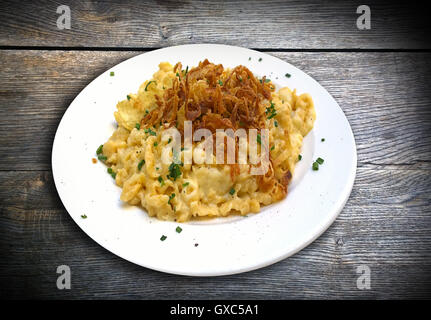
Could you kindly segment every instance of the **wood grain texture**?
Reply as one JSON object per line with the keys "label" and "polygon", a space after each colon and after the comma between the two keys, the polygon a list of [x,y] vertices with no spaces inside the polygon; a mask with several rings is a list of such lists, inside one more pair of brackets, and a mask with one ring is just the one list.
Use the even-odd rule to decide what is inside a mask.
{"label": "wood grain texture", "polygon": [[[431,253],[430,178],[431,168],[425,169],[398,170],[366,166],[359,169],[352,194],[345,208],[336,221],[318,240],[294,256],[267,268],[237,275],[212,278],[195,278],[163,274],[134,265],[115,256],[99,246],[79,229],[67,214],[57,196],[50,172],[0,172],[0,198],[2,199],[0,221],[0,250],[8,258],[0,260],[0,270],[8,270],[7,274],[1,273],[1,291],[12,297],[67,298],[104,298],[108,297],[156,299],[231,298],[239,299],[292,298],[419,298],[429,295],[431,286]],[[72,270],[72,291],[60,291],[55,288],[56,267],[62,264],[68,264]],[[363,264],[369,265],[372,273],[372,290],[362,291],[356,288],[356,267]]]}
{"label": "wood grain texture", "polygon": [[[50,170],[51,143],[59,120],[74,97],[96,76],[117,63],[140,52],[44,51],[1,50],[0,55],[0,200],[0,251],[5,258],[0,259],[0,293],[2,297],[77,298],[138,298],[151,299],[234,298],[238,299],[333,298],[429,298],[431,291],[431,229],[431,156],[431,93],[428,88],[431,78],[430,53],[330,53],[274,52],[270,53],[302,69],[321,83],[336,99],[346,114],[353,129],[358,149],[358,171],[351,197],[341,214],[325,234],[308,247],[292,257],[266,268],[238,275],[212,278],[191,278],[164,274],[134,265],[115,256],[99,246],[79,229],[66,212],[57,195]],[[56,266],[67,263],[72,269],[72,291],[56,290]],[[356,288],[356,266],[367,263],[372,273],[371,291],[361,291]]]}
{"label": "wood grain texture", "polygon": [[56,22],[59,16],[56,12],[58,6],[65,3],[53,0],[45,1],[0,1],[0,46],[21,46],[92,47],[153,48],[192,43],[220,43],[255,48],[265,48],[340,49],[345,48],[416,49],[431,48],[429,40],[430,23],[426,8],[419,4],[404,0],[389,3],[385,1],[368,1],[371,11],[371,30],[357,30],[356,21],[359,16],[356,12],[357,6],[364,4],[355,0],[345,1],[255,1],[200,1],[196,0],[182,1],[144,1],[136,0],[124,2],[119,0],[105,1],[66,1],[71,10],[72,21],[70,30],[58,30]]}
{"label": "wood grain texture", "polygon": [[[358,165],[362,166],[366,164],[399,166],[409,164],[414,164],[428,168],[431,157],[431,92],[428,87],[431,82],[431,53],[337,53],[273,52],[272,54],[302,69],[322,84],[334,97],[345,113],[353,129],[358,149]],[[120,62],[139,53],[135,52],[39,51],[26,51],[4,50],[0,52],[0,78],[2,82],[0,86],[0,154],[0,170],[50,170],[50,161],[52,144],[56,128],[63,114],[76,95],[92,80],[101,73]]]}

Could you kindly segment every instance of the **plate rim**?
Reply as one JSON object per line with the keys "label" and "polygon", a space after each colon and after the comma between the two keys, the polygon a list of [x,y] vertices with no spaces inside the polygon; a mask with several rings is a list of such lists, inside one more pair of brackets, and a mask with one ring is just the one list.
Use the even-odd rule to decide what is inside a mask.
{"label": "plate rim", "polygon": [[[104,70],[81,89],[66,109],[58,123],[52,145],[51,154],[51,168],[55,187],[58,195],[62,203],[68,214],[84,233],[99,245],[111,253],[125,260],[135,264],[155,271],[178,275],[200,277],[232,275],[256,270],[279,262],[297,253],[308,246],[328,230],[342,211],[350,197],[356,177],[357,169],[357,148],[354,134],[350,124],[343,110],[335,99],[323,86],[307,73],[298,68],[290,63],[268,53],[248,48],[230,45],[205,43],[187,44],[165,47],[147,51],[124,60]],[[352,168],[347,178],[347,182],[337,198],[332,214],[328,216],[325,224],[318,227],[319,231],[314,233],[312,237],[305,241],[300,245],[287,251],[283,254],[275,258],[271,259],[242,268],[217,272],[187,272],[177,271],[160,267],[156,268],[150,264],[144,264],[113,250],[107,245],[91,236],[89,232],[83,228],[75,217],[70,213],[60,192],[58,177],[55,172],[55,148],[58,141],[58,133],[63,121],[70,110],[70,108],[83,93],[86,88],[90,86],[107,72],[112,69],[120,66],[125,63],[149,53],[165,50],[173,50],[186,47],[212,47],[212,46],[228,48],[229,49],[239,49],[253,52],[257,54],[268,56],[277,60],[277,62],[289,65],[289,67],[304,74],[309,80],[323,89],[335,103],[340,110],[348,125],[349,134],[352,141]]]}

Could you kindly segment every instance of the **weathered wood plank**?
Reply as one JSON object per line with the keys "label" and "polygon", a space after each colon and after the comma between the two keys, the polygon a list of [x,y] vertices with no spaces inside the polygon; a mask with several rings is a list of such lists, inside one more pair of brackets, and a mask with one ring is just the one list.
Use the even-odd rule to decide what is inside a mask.
{"label": "weathered wood plank", "polygon": [[[105,47],[127,47],[152,48],[191,43],[221,43],[256,48],[332,48],[430,48],[429,36],[430,24],[426,8],[419,4],[412,5],[408,0],[389,3],[385,1],[368,1],[371,11],[371,30],[359,30],[356,26],[356,21],[359,16],[356,11],[360,3],[356,1],[263,1],[200,1],[196,0],[182,1],[144,1],[136,0],[125,3],[119,0],[105,1],[70,1],[63,3],[56,1],[0,1],[0,45],[7,46]],[[71,30],[59,30],[56,23],[59,16],[56,11],[61,4],[68,4],[71,10]]]}
{"label": "weathered wood plank", "polygon": [[[196,278],[168,275],[142,268],[122,260],[99,246],[83,233],[67,214],[56,194],[51,172],[0,172],[0,250],[4,256],[0,261],[0,294],[8,293],[8,297],[79,298],[101,298],[112,297],[153,299],[226,298],[246,299],[281,298],[418,298],[429,297],[431,285],[429,274],[431,270],[431,203],[429,195],[431,191],[431,168],[403,170],[365,166],[359,169],[352,194],[344,210],[327,232],[311,245],[294,256],[267,268],[239,275],[214,278]],[[72,291],[60,291],[56,289],[56,267],[62,264],[68,264],[72,270]],[[361,291],[356,288],[356,267],[364,263],[371,268],[371,291]]]}
{"label": "weathered wood plank", "polygon": [[[302,69],[316,79],[332,94],[346,114],[354,132],[358,151],[358,164],[393,165],[416,164],[429,168],[431,155],[431,92],[428,87],[431,82],[431,53],[337,53],[273,52],[272,54]],[[0,170],[49,170],[52,144],[56,128],[63,114],[76,95],[96,76],[119,62],[140,53],[134,52],[24,51],[0,50],[0,152]]]}

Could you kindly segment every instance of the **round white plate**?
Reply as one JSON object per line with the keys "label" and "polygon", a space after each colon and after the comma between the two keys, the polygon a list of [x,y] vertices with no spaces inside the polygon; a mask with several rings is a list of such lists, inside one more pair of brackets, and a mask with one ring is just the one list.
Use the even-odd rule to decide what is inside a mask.
{"label": "round white plate", "polygon": [[[357,156],[354,138],[348,122],[340,107],[327,91],[308,75],[286,62],[267,54],[243,48],[223,45],[200,44],[170,47],[142,54],[127,60],[106,71],[89,84],[75,99],[64,114],[56,133],[52,153],[52,169],[57,190],[66,209],[79,227],[98,243],[113,253],[136,264],[152,269],[170,273],[197,276],[212,276],[239,273],[263,267],[281,260],[297,252],[312,242],[330,226],[344,206],[350,194],[355,177]],[[317,117],[314,128],[305,138],[302,151],[303,159],[298,164],[287,196],[283,201],[263,208],[259,214],[179,224],[150,218],[143,209],[126,205],[119,200],[121,189],[115,185],[105,166],[101,163],[93,164],[91,160],[95,155],[96,149],[109,138],[116,126],[113,114],[118,101],[125,99],[127,94],[137,92],[139,86],[157,70],[159,62],[168,61],[173,64],[180,60],[184,66],[194,66],[206,58],[215,63],[222,63],[225,68],[243,64],[259,77],[265,75],[275,83],[278,89],[285,86],[297,89],[298,93],[309,92],[314,100]],[[325,160],[318,171],[311,170],[312,163],[318,156]],[[181,233],[175,232],[178,225],[183,229]],[[160,240],[162,235],[168,236],[164,242]],[[290,78],[285,77],[286,73],[292,74]],[[112,70],[116,75],[110,76]]]}

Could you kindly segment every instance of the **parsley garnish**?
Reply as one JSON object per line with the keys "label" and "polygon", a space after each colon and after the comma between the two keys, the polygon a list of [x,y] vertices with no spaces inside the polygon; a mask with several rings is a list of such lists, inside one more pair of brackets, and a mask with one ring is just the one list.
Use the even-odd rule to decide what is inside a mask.
{"label": "parsley garnish", "polygon": [[218,80],[218,84],[221,86],[223,86],[223,82],[220,80]]}
{"label": "parsley garnish", "polygon": [[106,161],[107,159],[107,157],[103,155],[99,155],[98,158],[100,161]]}
{"label": "parsley garnish", "polygon": [[137,123],[136,122],[135,127],[137,130],[140,130],[140,125],[141,124]]}
{"label": "parsley garnish", "polygon": [[85,214],[81,215],[82,220],[83,219],[86,219],[88,217],[86,216],[88,215]]}
{"label": "parsley garnish", "polygon": [[130,100],[131,99],[130,95],[127,95],[127,100]]}
{"label": "parsley garnish", "polygon": [[110,75],[111,77],[115,75],[116,74],[112,71],[111,70]]}
{"label": "parsley garnish", "polygon": [[112,177],[113,178],[115,179],[116,177],[116,173],[111,169],[113,168],[108,168],[107,171]]}
{"label": "parsley garnish", "polygon": [[187,182],[183,184],[182,185],[183,188],[188,186],[189,184],[189,182]]}
{"label": "parsley garnish", "polygon": [[182,232],[182,228],[178,226],[177,225],[176,231],[177,233],[181,233]]}
{"label": "parsley garnish", "polygon": [[167,238],[167,236],[163,235],[162,235],[160,239],[161,241],[165,241]]}
{"label": "parsley garnish", "polygon": [[277,127],[278,127],[278,122],[276,121],[274,121],[274,126]]}
{"label": "parsley garnish", "polygon": [[302,160],[302,155],[300,153],[298,156],[298,161]]}
{"label": "parsley garnish", "polygon": [[235,189],[233,188],[231,188],[229,192],[230,195],[233,195],[235,193]]}
{"label": "parsley garnish", "polygon": [[161,186],[163,186],[165,184],[163,179],[160,175],[158,178],[159,183],[160,181]]}
{"label": "parsley garnish", "polygon": [[291,76],[291,74],[287,73],[284,75],[288,78],[292,77]]}
{"label": "parsley garnish", "polygon": [[154,147],[157,147],[158,143],[159,142],[154,142],[153,146],[154,144]]}
{"label": "parsley garnish", "polygon": [[98,155],[103,153],[103,145],[100,145],[96,151],[97,156]]}

